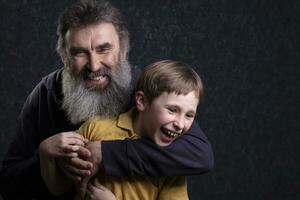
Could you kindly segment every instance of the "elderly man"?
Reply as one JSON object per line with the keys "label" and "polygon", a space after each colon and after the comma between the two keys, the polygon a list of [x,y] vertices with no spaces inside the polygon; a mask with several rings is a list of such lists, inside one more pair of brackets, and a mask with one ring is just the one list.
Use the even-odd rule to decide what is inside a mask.
{"label": "elderly man", "polygon": [[19,116],[17,133],[4,160],[0,176],[0,188],[5,199],[71,199],[72,191],[59,198],[51,196],[41,177],[39,162],[39,148],[43,148],[49,157],[55,159],[62,170],[70,179],[79,181],[86,176],[101,166],[106,174],[114,176],[166,176],[199,174],[207,171],[213,167],[213,157],[211,147],[209,142],[197,124],[193,124],[192,129],[187,133],[168,147],[164,148],[159,147],[146,139],[116,141],[88,142],[80,135],[74,132],[87,119],[95,115],[106,117],[116,116],[130,107],[129,101],[137,78],[139,74],[138,70],[130,68],[127,58],[129,50],[129,34],[119,11],[104,0],[87,0],[78,2],[66,9],[60,18],[57,32],[59,36],[57,50],[64,64],[63,68],[57,70],[43,78],[28,97]]}

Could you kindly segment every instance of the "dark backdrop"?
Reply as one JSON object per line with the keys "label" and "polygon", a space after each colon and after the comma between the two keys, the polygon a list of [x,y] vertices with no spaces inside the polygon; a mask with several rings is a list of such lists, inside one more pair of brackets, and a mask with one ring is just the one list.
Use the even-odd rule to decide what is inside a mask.
{"label": "dark backdrop", "polygon": [[[188,178],[190,199],[256,199],[300,199],[299,146],[299,110],[300,73],[299,68],[300,60],[299,43],[300,1],[253,0],[249,1],[223,0],[167,0],[163,1],[147,0],[114,0],[113,3],[126,15],[132,39],[130,59],[132,64],[142,67],[154,61],[167,58],[181,60],[195,67],[202,76],[205,86],[205,99],[198,114],[198,121],[213,145],[215,156],[215,169],[208,174]],[[0,71],[1,75],[0,90],[0,164],[13,135],[17,116],[26,97],[43,76],[62,65],[55,51],[57,17],[64,7],[74,1],[68,0],[1,0],[0,25]]]}

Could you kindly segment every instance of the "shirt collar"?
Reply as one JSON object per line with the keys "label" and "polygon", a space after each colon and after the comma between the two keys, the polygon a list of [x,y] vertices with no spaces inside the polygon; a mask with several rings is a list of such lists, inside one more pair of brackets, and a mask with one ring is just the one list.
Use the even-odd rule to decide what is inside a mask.
{"label": "shirt collar", "polygon": [[128,131],[131,137],[132,136],[137,134],[135,132],[134,134],[133,123],[133,115],[135,108],[131,108],[130,110],[126,112],[119,115],[117,122],[117,126]]}

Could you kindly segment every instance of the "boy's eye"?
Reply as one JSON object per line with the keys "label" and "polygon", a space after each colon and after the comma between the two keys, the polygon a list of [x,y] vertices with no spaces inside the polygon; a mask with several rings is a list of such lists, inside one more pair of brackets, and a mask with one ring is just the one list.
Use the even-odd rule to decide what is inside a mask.
{"label": "boy's eye", "polygon": [[176,112],[176,108],[170,107],[169,106],[168,110],[173,113],[174,112]]}
{"label": "boy's eye", "polygon": [[189,118],[194,118],[196,116],[193,114],[186,114],[186,117]]}

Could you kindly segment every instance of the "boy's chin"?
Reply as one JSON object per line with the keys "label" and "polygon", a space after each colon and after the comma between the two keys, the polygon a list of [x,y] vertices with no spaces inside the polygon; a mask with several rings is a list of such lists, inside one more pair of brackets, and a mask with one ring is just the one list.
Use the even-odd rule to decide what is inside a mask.
{"label": "boy's chin", "polygon": [[165,147],[171,144],[174,139],[175,138],[164,137],[166,136],[162,136],[159,138],[155,138],[154,141],[158,146]]}

